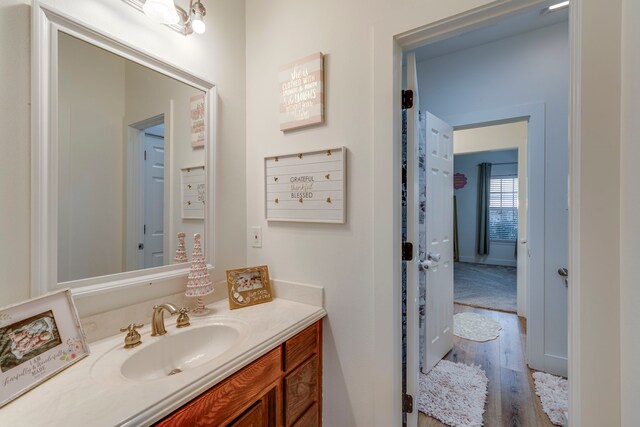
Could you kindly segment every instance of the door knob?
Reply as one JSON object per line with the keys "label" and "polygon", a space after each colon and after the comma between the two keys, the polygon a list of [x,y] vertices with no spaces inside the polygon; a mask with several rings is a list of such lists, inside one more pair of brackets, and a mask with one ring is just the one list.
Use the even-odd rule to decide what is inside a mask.
{"label": "door knob", "polygon": [[569,277],[568,269],[564,267],[558,269],[558,274],[562,277],[564,278],[565,286],[568,287],[568,275]]}
{"label": "door knob", "polygon": [[438,262],[440,261],[441,255],[438,253],[434,253],[428,252],[427,255],[427,259],[431,261]]}
{"label": "door knob", "polygon": [[429,268],[433,266],[434,263],[430,260],[428,259],[426,260],[419,260],[418,263],[418,267],[420,271],[425,271],[429,270]]}

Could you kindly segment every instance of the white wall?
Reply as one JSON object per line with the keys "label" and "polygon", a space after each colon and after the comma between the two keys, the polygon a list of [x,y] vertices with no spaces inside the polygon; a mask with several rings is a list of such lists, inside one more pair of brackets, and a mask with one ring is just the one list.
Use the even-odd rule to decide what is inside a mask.
{"label": "white wall", "polygon": [[123,254],[123,216],[118,213],[122,212],[124,199],[123,184],[125,169],[123,161],[123,118],[125,114],[125,60],[104,50],[99,49],[71,36],[60,35],[58,47],[59,94],[58,147],[59,160],[58,209],[58,281],[62,282],[116,273],[124,271]]}
{"label": "white wall", "polygon": [[4,244],[0,245],[0,306],[29,298],[30,266],[29,262],[30,252],[29,240],[30,230],[30,132],[29,128],[30,100],[30,36],[30,8],[27,1],[14,0],[0,2],[0,56],[2,64],[2,76],[0,80],[0,166],[0,232]]}
{"label": "white wall", "polygon": [[[417,66],[421,109],[429,111],[445,120],[450,117],[540,102],[545,104],[545,161],[544,230],[545,236],[544,259],[544,328],[552,327],[556,330],[567,330],[568,292],[557,270],[568,265],[568,137],[569,63],[568,24],[564,22],[515,36],[419,62]],[[544,333],[544,353],[566,360],[568,351],[567,335]],[[539,141],[528,141],[535,145]]]}
{"label": "white wall", "polygon": [[[187,70],[216,84],[218,91],[218,104],[216,162],[217,171],[215,216],[216,248],[215,268],[212,272],[212,280],[223,280],[225,269],[244,264],[245,256],[245,235],[245,29],[244,3],[215,0],[207,1],[207,31],[204,35],[185,37],[152,22],[146,17],[120,1],[94,0],[79,2],[71,0],[48,0],[47,3],[68,15],[138,47],[151,54]],[[4,241],[13,243],[2,245],[0,256],[0,306],[29,298],[30,170],[29,100],[30,70],[30,2],[3,1],[0,7],[0,50],[5,66],[0,84],[0,123],[2,130],[1,142],[0,194],[3,200],[12,200],[12,209],[1,209],[0,232]],[[79,312],[84,316],[174,293],[184,288],[185,279],[162,282],[153,286],[117,292],[77,301]]]}
{"label": "white wall", "polygon": [[632,0],[624,0],[622,8],[622,108],[620,188],[621,202],[620,230],[621,302],[621,368],[622,426],[629,427],[636,425],[638,418],[637,400],[640,395],[640,367],[637,362],[640,358],[640,319],[637,314],[640,303],[640,264],[637,259],[640,252],[640,221],[640,193],[637,186],[637,166],[640,159],[640,103],[640,86],[638,79],[640,72],[640,29],[638,25],[640,18],[640,3]]}

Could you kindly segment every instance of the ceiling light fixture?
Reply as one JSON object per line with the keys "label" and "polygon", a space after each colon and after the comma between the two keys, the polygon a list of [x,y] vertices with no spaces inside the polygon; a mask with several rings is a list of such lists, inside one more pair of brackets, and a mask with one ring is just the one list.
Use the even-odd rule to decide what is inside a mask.
{"label": "ceiling light fixture", "polygon": [[146,15],[156,22],[163,24],[176,24],[179,22],[180,18],[176,10],[173,0],[146,0],[143,7],[143,10]]}
{"label": "ceiling light fixture", "polygon": [[543,9],[542,13],[548,13],[556,11],[565,8],[569,6],[570,2],[569,0],[565,1],[563,1],[550,6],[544,9]]}
{"label": "ceiling light fixture", "polygon": [[125,3],[142,12],[156,22],[163,24],[176,31],[186,36],[193,33],[201,34],[205,32],[206,26],[203,19],[207,11],[200,0],[189,0],[189,6],[187,10],[175,4],[175,0],[121,0]]}

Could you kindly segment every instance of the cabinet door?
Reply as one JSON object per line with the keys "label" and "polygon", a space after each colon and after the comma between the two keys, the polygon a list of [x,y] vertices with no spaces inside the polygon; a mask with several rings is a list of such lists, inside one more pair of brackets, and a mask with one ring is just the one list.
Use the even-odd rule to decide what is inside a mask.
{"label": "cabinet door", "polygon": [[229,427],[264,427],[263,406],[262,401],[259,401],[246,412],[228,426]]}
{"label": "cabinet door", "polygon": [[285,419],[287,427],[292,426],[297,419],[313,404],[318,401],[319,395],[319,359],[317,355],[314,355],[285,378]]}

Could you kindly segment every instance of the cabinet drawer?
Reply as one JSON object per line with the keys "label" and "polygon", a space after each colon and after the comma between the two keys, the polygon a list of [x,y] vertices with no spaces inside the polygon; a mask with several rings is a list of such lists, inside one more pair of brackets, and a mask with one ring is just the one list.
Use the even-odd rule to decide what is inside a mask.
{"label": "cabinet drawer", "polygon": [[158,423],[157,426],[170,427],[218,426],[240,411],[245,407],[270,384],[278,380],[281,376],[282,352],[280,346],[206,392]]}
{"label": "cabinet drawer", "polygon": [[292,427],[319,427],[319,408],[317,403],[314,403],[298,420]]}
{"label": "cabinet drawer", "polygon": [[285,387],[285,421],[287,426],[292,426],[295,421],[314,403],[318,401],[319,395],[319,357],[315,355],[302,365],[286,376],[284,381]]}
{"label": "cabinet drawer", "polygon": [[319,324],[316,323],[290,339],[285,344],[285,371],[289,371],[297,366],[309,357],[310,355],[318,352],[319,330]]}

